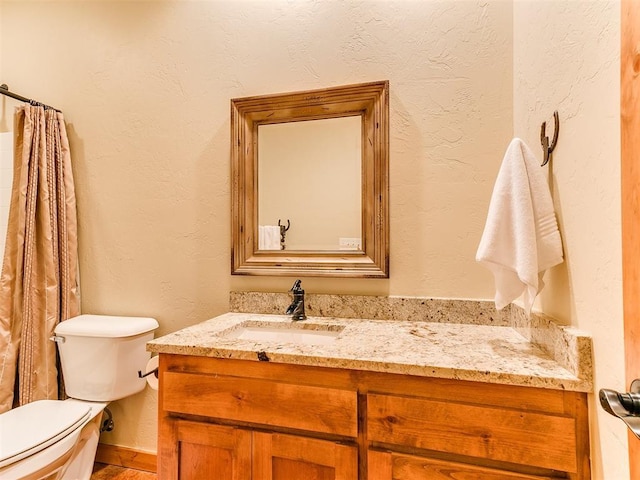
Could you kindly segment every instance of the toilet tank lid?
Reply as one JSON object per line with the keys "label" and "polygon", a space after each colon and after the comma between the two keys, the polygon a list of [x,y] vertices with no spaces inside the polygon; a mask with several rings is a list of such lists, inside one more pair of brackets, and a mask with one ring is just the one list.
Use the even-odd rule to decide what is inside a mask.
{"label": "toilet tank lid", "polygon": [[59,323],[55,329],[55,333],[59,335],[96,337],[107,337],[112,338],[133,336],[149,332],[158,328],[159,324],[155,319],[147,317],[133,317],[83,314],[69,319]]}

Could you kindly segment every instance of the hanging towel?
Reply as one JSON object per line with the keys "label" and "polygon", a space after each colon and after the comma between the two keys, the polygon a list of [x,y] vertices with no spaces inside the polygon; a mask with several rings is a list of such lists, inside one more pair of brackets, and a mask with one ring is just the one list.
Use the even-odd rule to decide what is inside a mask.
{"label": "hanging towel", "polygon": [[266,225],[262,226],[262,224],[259,228],[259,250],[281,250],[280,239],[280,227],[278,226]]}
{"label": "hanging towel", "polygon": [[543,289],[542,277],[545,271],[563,261],[562,244],[550,193],[545,175],[534,155],[524,142],[518,138],[514,138],[508,146],[498,174],[492,195],[485,227],[475,259],[491,270],[494,276],[496,289],[495,300],[496,308],[500,310],[523,294],[524,308],[529,315],[536,296]]}

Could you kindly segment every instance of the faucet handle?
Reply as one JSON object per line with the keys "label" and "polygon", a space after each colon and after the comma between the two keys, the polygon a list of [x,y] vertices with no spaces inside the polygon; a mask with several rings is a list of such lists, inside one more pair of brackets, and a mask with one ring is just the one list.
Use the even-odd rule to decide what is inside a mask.
{"label": "faucet handle", "polygon": [[298,293],[302,290],[301,287],[301,280],[297,278],[289,292]]}

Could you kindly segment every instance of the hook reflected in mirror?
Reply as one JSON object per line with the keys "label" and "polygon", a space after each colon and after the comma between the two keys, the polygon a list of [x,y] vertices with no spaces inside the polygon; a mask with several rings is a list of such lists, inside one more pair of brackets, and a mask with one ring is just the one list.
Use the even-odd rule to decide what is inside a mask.
{"label": "hook reflected in mirror", "polygon": [[281,220],[279,218],[278,222],[278,226],[280,230],[280,240],[281,250],[285,250],[286,246],[286,232],[289,230],[290,226],[290,221],[291,220],[287,219],[287,224],[286,228],[285,226],[281,224]]}

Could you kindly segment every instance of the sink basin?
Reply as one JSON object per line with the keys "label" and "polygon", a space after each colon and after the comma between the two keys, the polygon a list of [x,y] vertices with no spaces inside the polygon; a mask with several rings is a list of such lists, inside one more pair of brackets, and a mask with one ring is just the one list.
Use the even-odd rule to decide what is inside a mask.
{"label": "sink basin", "polygon": [[312,325],[306,324],[299,327],[292,327],[288,325],[280,325],[271,323],[247,322],[223,334],[224,337],[229,338],[262,342],[277,343],[285,343],[307,345],[325,345],[332,344],[337,338],[344,327],[336,325]]}

